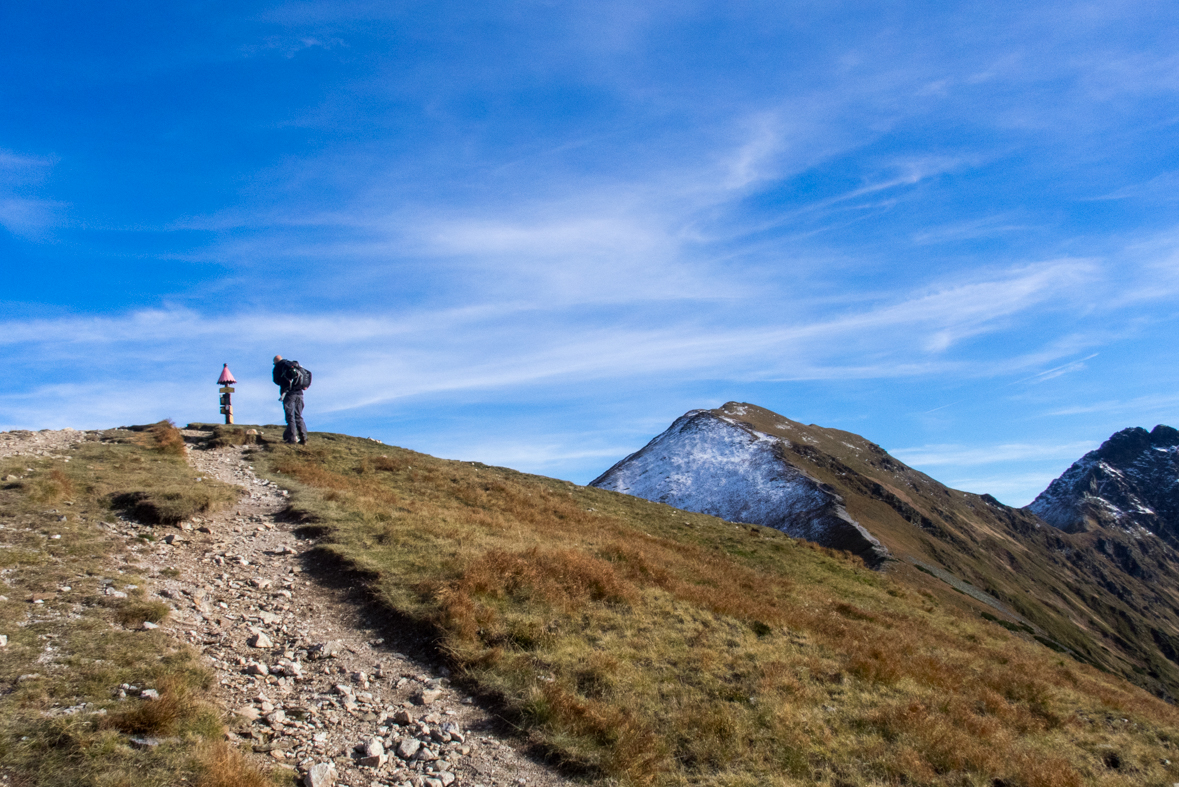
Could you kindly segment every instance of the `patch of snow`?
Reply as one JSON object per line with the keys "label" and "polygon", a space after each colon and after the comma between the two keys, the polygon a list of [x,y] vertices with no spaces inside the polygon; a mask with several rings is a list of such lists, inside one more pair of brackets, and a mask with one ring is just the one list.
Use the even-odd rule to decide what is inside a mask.
{"label": "patch of snow", "polygon": [[738,522],[754,523],[774,527],[797,537],[832,545],[840,542],[857,543],[851,550],[875,551],[877,560],[887,553],[867,531],[848,516],[839,497],[781,457],[785,441],[742,425],[729,418],[694,410],[676,420],[668,430],[594,480],[591,485]]}

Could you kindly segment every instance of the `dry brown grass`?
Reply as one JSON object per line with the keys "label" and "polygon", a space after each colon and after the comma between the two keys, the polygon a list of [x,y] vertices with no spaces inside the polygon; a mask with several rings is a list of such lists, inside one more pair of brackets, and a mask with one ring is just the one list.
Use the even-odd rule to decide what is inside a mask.
{"label": "dry brown grass", "polygon": [[200,774],[197,783],[198,787],[274,787],[275,781],[266,773],[251,763],[239,750],[225,742],[220,742],[207,745],[200,753],[198,759]]}
{"label": "dry brown grass", "polygon": [[115,620],[120,624],[129,628],[142,628],[145,622],[159,623],[165,619],[172,609],[168,604],[158,601],[147,601],[130,599],[117,605],[115,609]]}
{"label": "dry brown grass", "polygon": [[109,715],[103,719],[100,726],[106,729],[114,729],[129,734],[159,736],[164,736],[176,733],[181,722],[189,719],[210,706],[200,700],[187,681],[178,676],[167,676],[158,683],[159,699],[134,700],[132,706]]}
{"label": "dry brown grass", "polygon": [[467,679],[496,695],[558,755],[626,783],[736,785],[775,780],[781,784],[1043,785],[1128,784],[1126,768],[1111,770],[1091,755],[1112,715],[1131,720],[1136,780],[1162,784],[1174,774],[1162,762],[1174,755],[1179,713],[1134,687],[1063,657],[994,624],[936,604],[914,589],[865,568],[862,563],[762,528],[738,526],[616,494],[329,436],[313,452],[274,447],[270,461],[295,486],[295,509],[329,529],[328,548],[366,572],[389,605],[439,627],[444,648]]}
{"label": "dry brown grass", "polygon": [[[12,472],[21,480],[0,486],[0,558],[4,566],[5,594],[13,600],[0,602],[0,630],[9,637],[0,665],[0,770],[12,783],[54,787],[91,785],[193,784],[198,774],[223,774],[218,785],[267,783],[257,774],[202,764],[207,752],[216,752],[225,731],[208,693],[212,679],[195,650],[179,645],[164,633],[138,630],[145,620],[160,621],[170,608],[149,596],[152,578],[128,572],[126,544],[99,523],[115,521],[111,503],[132,492],[151,494],[185,486],[212,490],[217,504],[236,499],[236,490],[195,483],[196,475],[175,451],[175,429],[154,425],[141,432],[110,431],[73,449],[70,462],[22,457],[0,461],[0,478]],[[116,698],[116,691],[123,682],[158,689],[161,699]],[[128,746],[131,735],[164,737],[162,745],[140,750]],[[119,601],[103,592],[111,580],[131,594]],[[24,600],[35,596],[44,603],[31,605]]]}
{"label": "dry brown grass", "polygon": [[39,474],[24,485],[27,489],[30,498],[39,503],[51,504],[67,499],[76,493],[72,479],[59,468],[50,468],[47,473]]}
{"label": "dry brown grass", "polygon": [[239,426],[223,425],[214,425],[212,429],[213,433],[212,439],[208,441],[208,448],[218,448],[260,444],[260,435],[257,429]]}
{"label": "dry brown grass", "polygon": [[157,423],[132,428],[137,437],[137,444],[163,454],[180,457],[185,456],[185,444],[182,433],[171,420],[163,420]]}

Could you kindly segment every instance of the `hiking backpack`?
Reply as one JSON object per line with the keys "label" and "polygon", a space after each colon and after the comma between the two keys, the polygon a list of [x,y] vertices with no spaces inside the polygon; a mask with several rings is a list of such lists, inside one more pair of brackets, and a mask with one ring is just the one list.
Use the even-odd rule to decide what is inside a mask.
{"label": "hiking backpack", "polygon": [[307,369],[303,367],[296,361],[290,361],[283,376],[287,384],[287,390],[294,392],[300,392],[310,387],[312,380],[312,373]]}

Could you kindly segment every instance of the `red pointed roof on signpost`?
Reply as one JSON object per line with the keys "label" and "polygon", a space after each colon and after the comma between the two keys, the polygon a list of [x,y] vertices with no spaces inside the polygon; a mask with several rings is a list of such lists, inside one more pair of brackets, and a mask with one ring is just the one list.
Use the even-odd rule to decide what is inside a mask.
{"label": "red pointed roof on signpost", "polygon": [[218,380],[218,384],[223,385],[232,385],[236,383],[236,381],[229,369],[227,363],[226,363]]}

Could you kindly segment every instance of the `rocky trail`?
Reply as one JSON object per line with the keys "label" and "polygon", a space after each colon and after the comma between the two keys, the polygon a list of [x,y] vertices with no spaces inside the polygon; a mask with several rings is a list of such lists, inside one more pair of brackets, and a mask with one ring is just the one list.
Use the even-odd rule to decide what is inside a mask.
{"label": "rocky trail", "polygon": [[[512,737],[503,722],[449,683],[447,669],[432,665],[426,642],[368,608],[333,569],[318,570],[308,554],[315,542],[280,516],[286,507],[286,491],[256,475],[242,447],[211,449],[189,448],[189,461],[201,475],[241,486],[247,491],[232,509],[166,529],[122,521],[119,530],[140,562],[164,573],[153,581],[152,592],[174,608],[160,626],[201,651],[217,678],[216,692],[228,714],[230,734],[252,756],[297,769],[307,787],[398,785],[402,787],[552,787],[573,783],[527,756],[524,743]],[[47,433],[6,433],[0,441],[0,455],[27,454],[64,459],[86,433],[66,431]],[[185,430],[188,440],[203,440],[209,434]],[[149,530],[154,540],[146,543],[136,538]]]}

